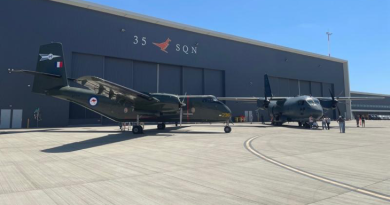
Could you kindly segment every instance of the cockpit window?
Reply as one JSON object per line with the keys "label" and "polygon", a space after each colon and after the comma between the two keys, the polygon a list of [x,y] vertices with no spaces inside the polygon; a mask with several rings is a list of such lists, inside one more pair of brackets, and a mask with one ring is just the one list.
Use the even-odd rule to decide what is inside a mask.
{"label": "cockpit window", "polygon": [[206,98],[205,98],[201,101],[206,102],[218,102],[217,98],[215,97],[208,97]]}
{"label": "cockpit window", "polygon": [[310,98],[309,98],[306,100],[309,105],[314,106],[319,105],[320,104],[319,100]]}

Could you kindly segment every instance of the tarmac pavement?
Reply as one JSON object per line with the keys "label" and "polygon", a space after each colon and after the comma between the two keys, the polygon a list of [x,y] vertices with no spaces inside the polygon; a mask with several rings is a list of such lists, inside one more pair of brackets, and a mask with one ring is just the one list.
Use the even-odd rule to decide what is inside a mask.
{"label": "tarmac pavement", "polygon": [[366,121],[366,128],[357,128],[354,121],[349,121],[344,134],[339,133],[336,121],[331,123],[331,130],[313,130],[298,128],[294,122],[281,127],[267,125],[243,123],[232,125],[232,133],[224,134],[222,124],[198,124],[179,128],[167,124],[167,129],[162,131],[151,125],[145,126],[145,134],[135,135],[129,131],[121,132],[118,127],[90,127],[7,130],[0,130],[0,203],[13,205],[22,204],[142,204],[283,204],[308,204],[313,205],[336,204],[390,204],[390,121]]}

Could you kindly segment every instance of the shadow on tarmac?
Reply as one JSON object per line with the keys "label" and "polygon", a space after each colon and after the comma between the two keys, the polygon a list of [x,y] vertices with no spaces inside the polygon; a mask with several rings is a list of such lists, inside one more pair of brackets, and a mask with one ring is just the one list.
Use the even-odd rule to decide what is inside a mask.
{"label": "shadow on tarmac", "polygon": [[[173,135],[171,134],[224,134],[224,132],[196,132],[190,131],[186,132],[180,131],[175,131],[185,127],[169,127],[164,130],[146,130],[144,134],[139,134],[135,135],[130,131],[121,132],[123,131],[118,131],[118,134],[109,134],[105,136],[67,144],[47,149],[40,151],[47,153],[64,153],[77,151],[90,148],[101,146],[105,145],[139,138],[149,136],[162,136],[169,137]],[[98,131],[63,131],[60,130],[56,131],[52,131],[50,132],[62,133],[66,133],[70,132],[77,133],[103,133]]]}

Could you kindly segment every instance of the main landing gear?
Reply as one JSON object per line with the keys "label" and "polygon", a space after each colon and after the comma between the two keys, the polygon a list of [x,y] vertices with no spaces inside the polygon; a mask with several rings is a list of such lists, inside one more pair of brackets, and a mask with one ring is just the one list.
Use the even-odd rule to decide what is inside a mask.
{"label": "main landing gear", "polygon": [[158,130],[164,130],[166,126],[166,124],[164,123],[159,124],[157,126]]}
{"label": "main landing gear", "polygon": [[141,134],[143,133],[143,129],[141,125],[140,127],[139,116],[138,114],[137,117],[137,121],[135,126],[133,126],[132,130],[133,134]]}
{"label": "main landing gear", "polygon": [[229,125],[229,120],[226,121],[226,126],[224,128],[225,133],[230,133],[232,129],[231,128]]}

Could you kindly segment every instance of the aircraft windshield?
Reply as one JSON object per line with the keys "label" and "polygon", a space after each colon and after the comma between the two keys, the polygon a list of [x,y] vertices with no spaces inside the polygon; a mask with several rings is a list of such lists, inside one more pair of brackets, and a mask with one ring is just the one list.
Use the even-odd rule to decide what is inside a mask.
{"label": "aircraft windshield", "polygon": [[309,98],[306,100],[309,105],[314,106],[319,105],[320,104],[319,100],[310,98]]}
{"label": "aircraft windshield", "polygon": [[206,97],[208,98],[204,98],[203,101],[204,102],[218,102],[217,98],[215,97]]}

